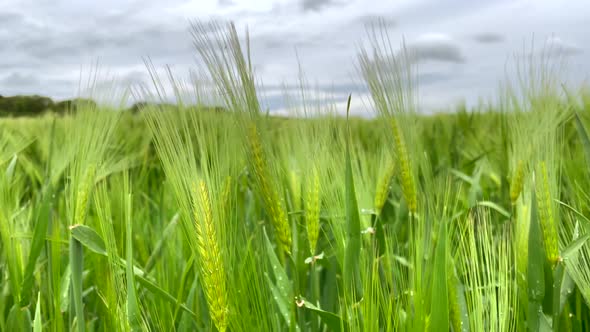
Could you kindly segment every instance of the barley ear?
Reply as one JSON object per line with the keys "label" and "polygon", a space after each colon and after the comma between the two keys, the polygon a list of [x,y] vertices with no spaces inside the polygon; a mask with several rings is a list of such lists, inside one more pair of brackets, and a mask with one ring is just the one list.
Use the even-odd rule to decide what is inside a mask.
{"label": "barley ear", "polygon": [[289,253],[291,249],[291,233],[287,216],[282,202],[279,198],[278,194],[272,185],[272,179],[266,162],[265,155],[256,123],[252,121],[248,127],[247,137],[250,159],[257,185],[265,206],[270,217],[278,239],[280,248],[285,252]]}
{"label": "barley ear", "polygon": [[553,212],[553,207],[546,165],[544,161],[541,161],[538,166],[540,178],[536,185],[536,190],[537,202],[539,209],[539,216],[543,238],[543,241],[548,260],[554,264],[559,260],[558,241],[557,230]]}
{"label": "barley ear", "polygon": [[399,161],[402,191],[405,200],[411,213],[415,214],[417,210],[417,200],[415,184],[411,168],[411,162],[407,151],[403,134],[395,117],[391,117],[391,123],[395,144],[395,151]]}
{"label": "barley ear", "polygon": [[216,234],[211,202],[210,197],[205,182],[201,180],[198,184],[193,185],[193,205],[194,215],[197,237],[198,252],[200,259],[200,268],[202,279],[202,284],[210,311],[211,318],[218,330],[222,332],[226,331],[228,324],[228,312],[225,273],[223,262]]}
{"label": "barley ear", "polygon": [[525,173],[525,164],[521,159],[518,163],[514,173],[512,179],[510,187],[510,197],[512,205],[515,205],[518,198],[523,189]]}
{"label": "barley ear", "polygon": [[386,202],[389,191],[391,180],[393,178],[395,170],[395,165],[392,160],[388,160],[385,168],[378,180],[376,188],[374,207],[377,214],[381,214],[382,209]]}
{"label": "barley ear", "polygon": [[87,169],[85,173],[84,177],[79,186],[76,198],[75,215],[74,224],[83,224],[85,219],[87,210],[89,195],[90,192],[94,183],[94,179],[96,168],[94,164],[91,164]]}

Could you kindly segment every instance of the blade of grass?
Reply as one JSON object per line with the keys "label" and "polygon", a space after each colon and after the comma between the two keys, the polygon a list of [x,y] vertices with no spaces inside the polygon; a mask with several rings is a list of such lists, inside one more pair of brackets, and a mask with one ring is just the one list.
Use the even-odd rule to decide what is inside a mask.
{"label": "blade of grass", "polygon": [[303,302],[303,307],[309,310],[318,316],[322,321],[327,326],[329,331],[347,331],[350,329],[346,323],[341,317],[336,314],[321,309],[317,307],[310,302],[302,298],[298,301]]}
{"label": "blade of grass", "polygon": [[[125,201],[126,244],[126,270],[127,292],[127,318],[132,330],[139,330],[140,324],[140,314],[137,296],[135,286],[133,259],[133,240],[132,233],[133,235],[132,220],[132,194],[126,189]],[[128,181],[125,175],[125,186],[128,190]]]}
{"label": "blade of grass", "polygon": [[40,206],[36,213],[34,230],[26,268],[21,287],[20,297],[21,299],[20,306],[25,307],[29,305],[34,279],[34,272],[37,260],[45,244],[45,240],[47,233],[48,226],[50,215],[51,200],[53,196],[53,192],[50,185],[44,192],[42,201]]}
{"label": "blade of grass", "polygon": [[348,117],[350,110],[351,95],[349,95],[347,103],[347,127],[346,150],[345,192],[346,202],[346,243],[344,265],[344,273],[343,277],[354,299],[359,299],[363,297],[360,277],[359,264],[359,255],[361,251],[361,232],[360,219],[354,183],[352,168],[350,147],[351,143],[350,132],[350,127]]}
{"label": "blade of grass", "polygon": [[34,319],[33,324],[33,332],[42,332],[42,326],[41,305],[41,292],[38,292],[37,302],[36,306]]}
{"label": "blade of grass", "polygon": [[88,226],[78,224],[80,225],[74,225],[70,227],[72,237],[78,241],[84,246],[93,252],[103,256],[107,256],[106,246],[104,241],[101,237],[95,230]]}
{"label": "blade of grass", "polygon": [[271,291],[273,293],[273,297],[283,317],[289,326],[291,323],[291,308],[294,304],[292,300],[294,298],[291,284],[289,283],[289,279],[278,258],[267,235],[265,230],[263,231],[267,256],[270,262],[272,271],[275,281],[274,283],[268,274],[265,274]]}
{"label": "blade of grass", "polygon": [[539,331],[543,324],[544,316],[542,308],[543,300],[545,296],[545,289],[544,270],[545,260],[544,247],[542,241],[540,226],[538,220],[538,216],[535,193],[535,190],[532,190],[531,206],[532,206],[530,221],[528,252],[528,266],[527,270],[528,292],[528,327],[529,331]]}
{"label": "blade of grass", "polygon": [[199,317],[189,308],[184,304],[177,302],[176,298],[153,282],[143,277],[136,273],[134,276],[136,281],[142,286],[156,296],[170,303],[175,306],[177,305],[185,312],[191,315],[195,320],[199,320]]}
{"label": "blade of grass", "polygon": [[72,306],[76,312],[70,317],[75,317],[78,332],[84,332],[85,330],[84,308],[83,299],[83,287],[82,283],[83,275],[83,248],[81,243],[73,237],[70,237],[70,246],[69,251],[70,261],[71,281],[70,288],[71,286],[70,296],[71,302],[70,309]]}

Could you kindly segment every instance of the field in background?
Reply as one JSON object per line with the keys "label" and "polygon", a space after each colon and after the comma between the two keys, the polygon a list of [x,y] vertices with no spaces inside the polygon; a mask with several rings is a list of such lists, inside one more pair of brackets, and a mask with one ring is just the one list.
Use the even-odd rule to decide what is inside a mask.
{"label": "field in background", "polygon": [[[374,33],[372,49],[360,53],[359,68],[369,87],[378,116],[373,120],[350,119],[328,114],[317,116],[319,110],[309,105],[299,108],[300,118],[271,118],[260,110],[248,57],[232,27],[212,33],[204,25],[193,25],[195,44],[229,112],[214,112],[179,106],[178,111],[147,103],[138,113],[118,112],[88,103],[71,115],[0,120],[0,331],[138,331],[392,331],[584,331],[590,328],[590,169],[590,99],[585,94],[562,89],[557,77],[528,75],[521,86],[507,87],[501,102],[492,109],[426,117],[416,114],[411,79],[413,74],[402,59],[388,56],[386,39]],[[156,92],[162,81],[154,75]],[[137,93],[158,99],[146,90]]]}

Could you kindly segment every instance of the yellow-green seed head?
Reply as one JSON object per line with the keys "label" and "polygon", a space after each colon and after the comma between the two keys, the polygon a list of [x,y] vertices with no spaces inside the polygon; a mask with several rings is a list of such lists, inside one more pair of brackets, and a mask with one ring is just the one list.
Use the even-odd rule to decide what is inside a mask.
{"label": "yellow-green seed head", "polygon": [[208,303],[212,320],[219,331],[225,331],[227,327],[228,312],[226,286],[225,273],[223,262],[217,238],[210,197],[205,182],[201,180],[198,185],[193,185],[193,203],[194,219],[197,235],[197,249],[200,260],[200,267],[202,284]]}
{"label": "yellow-green seed head", "polygon": [[374,206],[376,213],[380,214],[389,193],[389,189],[391,181],[394,175],[395,169],[393,161],[388,160],[386,167],[379,178],[376,189]]}
{"label": "yellow-green seed head", "polygon": [[510,198],[513,205],[515,204],[519,196],[522,191],[524,185],[525,169],[525,164],[521,159],[518,163],[514,173],[512,179],[510,187]]}
{"label": "yellow-green seed head", "polygon": [[540,174],[539,180],[536,184],[537,203],[539,212],[539,216],[543,237],[543,241],[547,257],[554,265],[559,259],[557,228],[553,212],[553,206],[550,188],[549,178],[547,172],[546,164],[543,161],[538,164],[539,176]]}
{"label": "yellow-green seed head", "polygon": [[88,203],[89,194],[92,189],[94,182],[96,168],[94,164],[91,164],[86,171],[84,177],[79,185],[78,190],[76,197],[75,215],[74,224],[83,224],[85,219]]}
{"label": "yellow-green seed head", "polygon": [[417,209],[417,199],[415,185],[409,157],[406,147],[404,138],[398,123],[393,117],[391,122],[395,144],[395,151],[399,162],[402,192],[405,200],[411,213],[416,213]]}

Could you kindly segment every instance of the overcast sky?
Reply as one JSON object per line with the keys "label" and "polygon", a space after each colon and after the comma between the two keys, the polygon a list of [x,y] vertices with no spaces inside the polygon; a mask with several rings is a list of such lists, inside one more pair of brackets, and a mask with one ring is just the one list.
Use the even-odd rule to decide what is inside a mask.
{"label": "overcast sky", "polygon": [[86,1],[62,0],[1,0],[0,8],[0,94],[43,94],[58,99],[76,96],[81,71],[85,73],[98,58],[101,66],[128,83],[147,81],[148,77],[142,58],[150,57],[156,67],[171,65],[176,73],[185,73],[196,64],[189,28],[191,19],[213,19],[234,20],[240,32],[249,27],[253,59],[258,77],[264,85],[263,95],[270,110],[282,110],[283,82],[287,88],[296,82],[298,73],[297,56],[309,81],[342,103],[350,91],[356,96],[358,109],[363,107],[359,101],[367,97],[356,69],[359,46],[366,38],[366,26],[383,18],[394,46],[400,45],[403,36],[409,48],[417,52],[420,77],[420,102],[426,110],[451,105],[464,98],[470,104],[493,96],[506,73],[505,69],[534,37],[537,49],[545,44],[567,61],[562,80],[577,85],[589,78],[590,66],[590,35],[587,30],[590,19],[590,5],[587,0],[552,1],[544,0],[505,0],[483,1],[461,0],[408,0],[386,1],[352,0],[190,0],[119,0]]}

